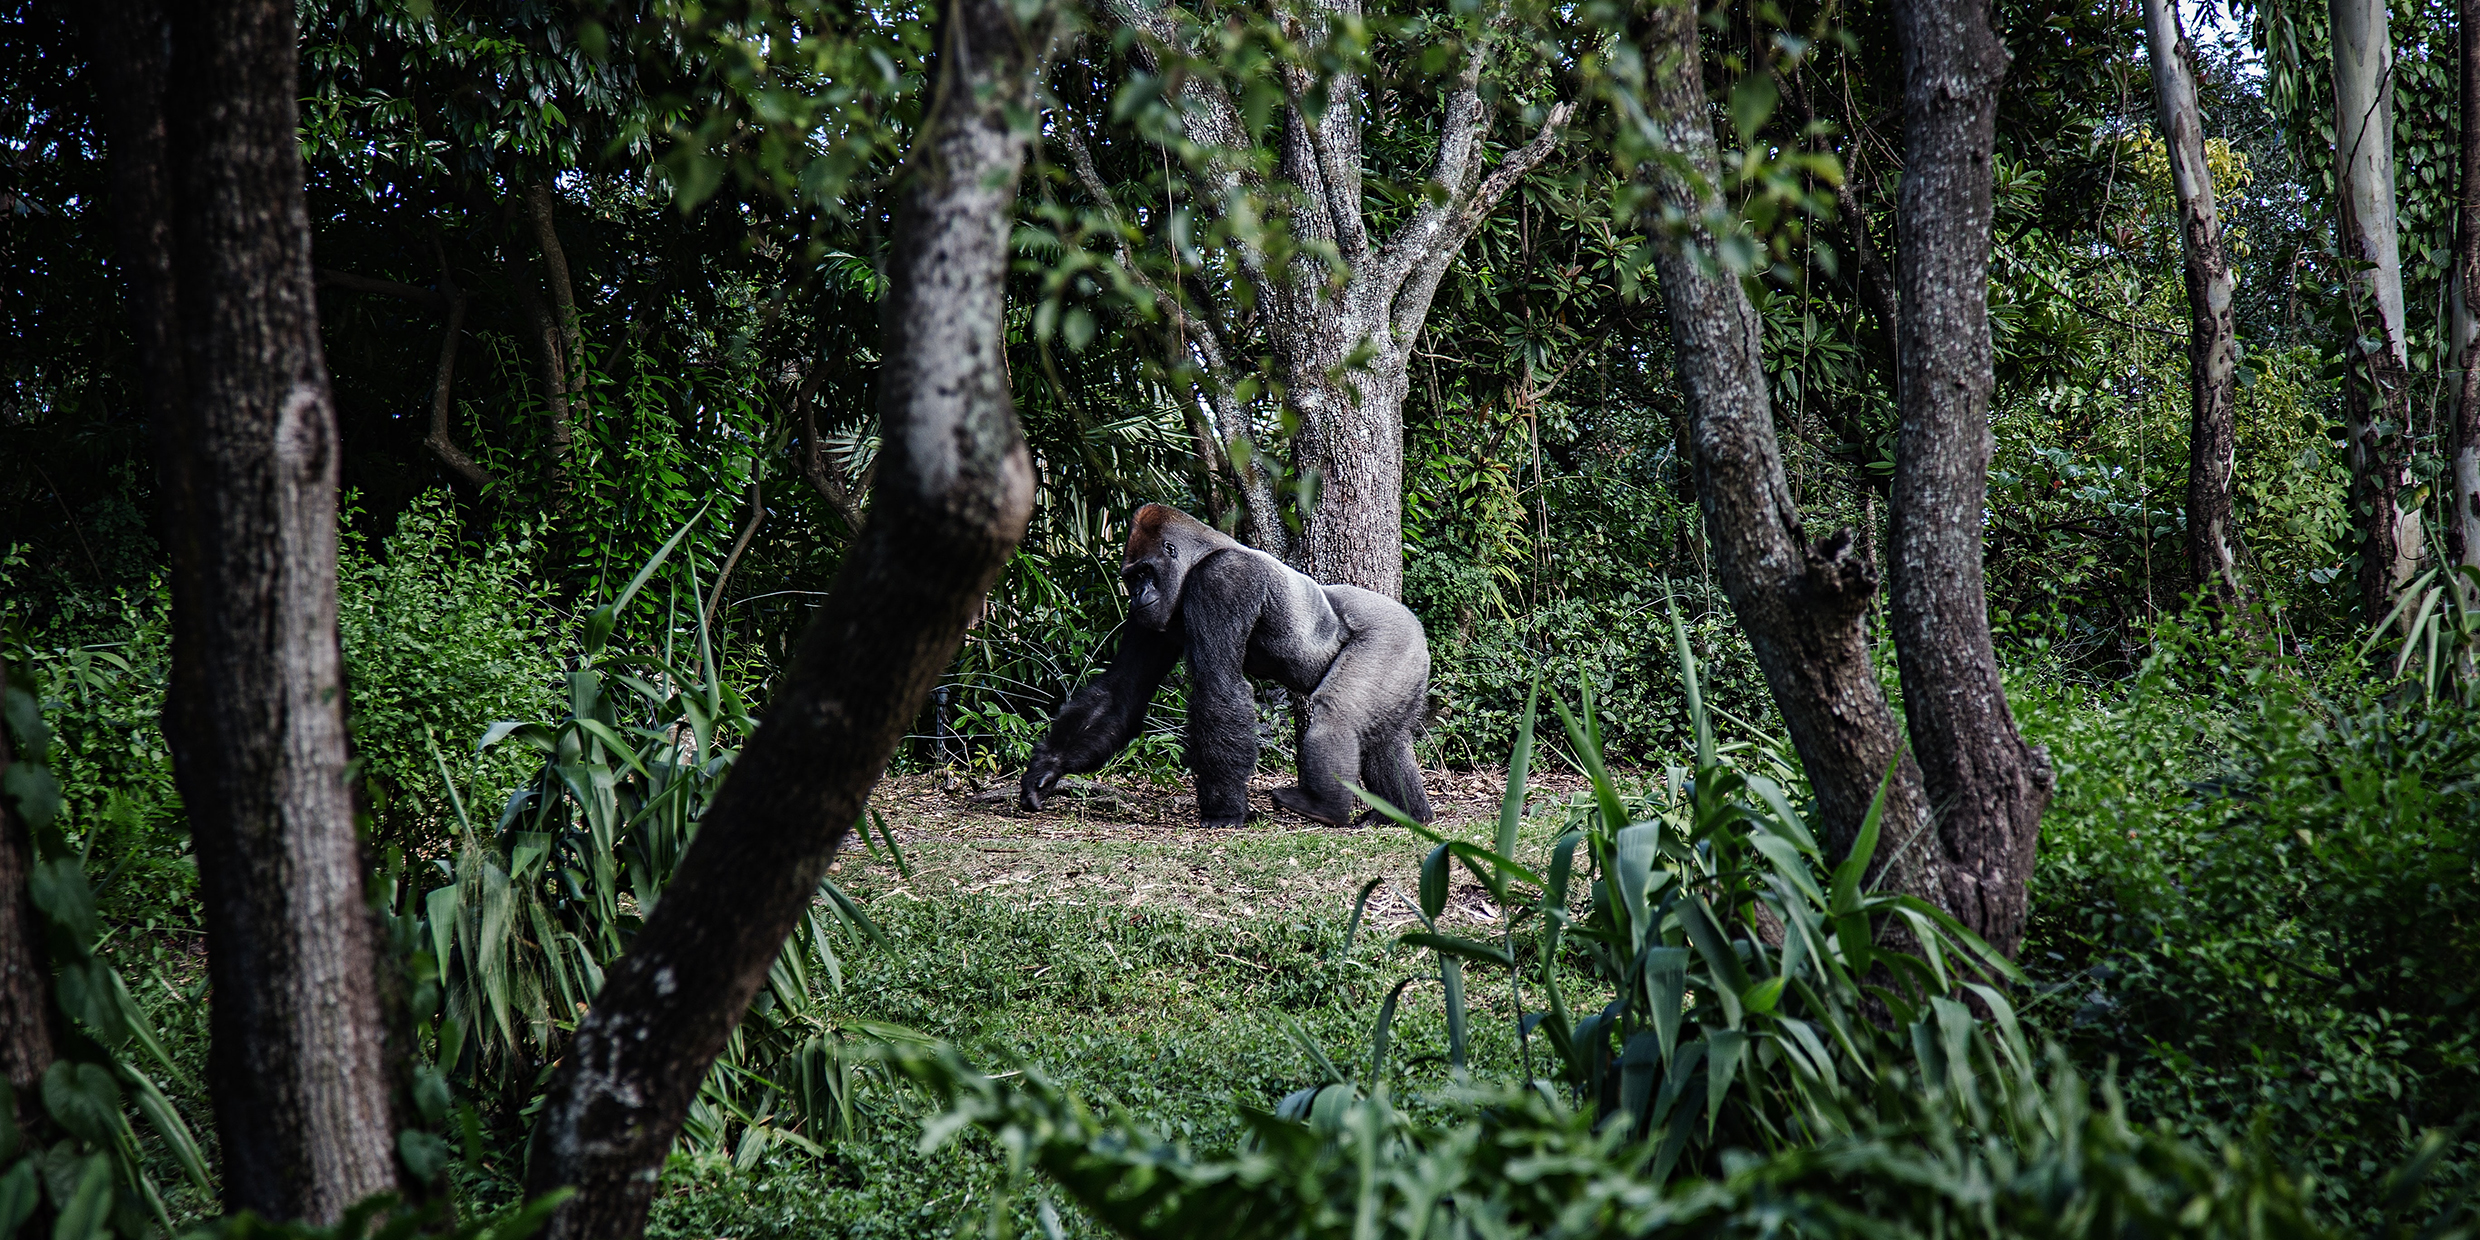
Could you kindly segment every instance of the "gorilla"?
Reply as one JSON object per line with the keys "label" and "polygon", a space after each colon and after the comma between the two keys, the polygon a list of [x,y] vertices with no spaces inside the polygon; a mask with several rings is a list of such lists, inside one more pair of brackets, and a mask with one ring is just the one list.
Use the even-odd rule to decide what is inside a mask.
{"label": "gorilla", "polygon": [[1426,702],[1429,656],[1423,627],[1407,607],[1383,595],[1349,585],[1323,585],[1177,509],[1149,503],[1134,518],[1123,558],[1122,580],[1131,600],[1130,618],[1109,668],[1070,697],[1033,754],[1020,786],[1022,807],[1037,811],[1064,774],[1096,771],[1140,732],[1152,695],[1183,654],[1190,666],[1188,760],[1195,772],[1200,819],[1207,828],[1242,825],[1258,749],[1252,677],[1271,679],[1307,698],[1297,785],[1274,790],[1275,804],[1318,822],[1340,826],[1354,820],[1356,805],[1342,781],[1351,780],[1426,823],[1433,817],[1410,739]]}

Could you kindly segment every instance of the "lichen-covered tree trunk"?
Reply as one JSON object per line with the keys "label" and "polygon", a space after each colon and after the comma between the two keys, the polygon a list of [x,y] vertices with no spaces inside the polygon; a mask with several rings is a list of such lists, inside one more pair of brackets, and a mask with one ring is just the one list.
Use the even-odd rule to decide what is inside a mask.
{"label": "lichen-covered tree trunk", "polygon": [[164,724],[195,847],[210,952],[209,1069],[227,1208],[327,1224],[365,1196],[398,1187],[377,944],[351,798],[336,590],[339,443],[320,343],[298,136],[295,7],[287,0],[182,5],[123,0],[104,8],[95,48],[104,79],[114,210],[158,458],[163,530],[172,562],[172,661]]}
{"label": "lichen-covered tree trunk", "polygon": [[1009,229],[1029,132],[1011,120],[1030,111],[1050,32],[1026,27],[998,0],[960,0],[940,17],[934,102],[906,167],[888,261],[889,297],[878,404],[884,441],[868,518],[801,644],[784,684],[703,823],[662,900],[580,1024],[536,1130],[528,1174],[531,1189],[578,1188],[551,1225],[552,1240],[622,1240],[639,1234],[666,1156],[698,1087],[752,1000],[797,919],[807,914],[825,869],[1023,531],[1032,506],[1033,470],[1008,392],[1001,348]]}
{"label": "lichen-covered tree trunk", "polygon": [[1988,622],[1983,559],[1987,472],[1995,444],[1989,421],[1994,355],[1987,313],[1988,260],[1992,238],[1992,165],[1998,90],[2010,60],[1992,27],[1988,0],[1897,0],[1893,14],[1902,57],[1905,167],[1898,203],[1900,417],[1890,530],[1891,614],[1908,725],[1936,822],[1933,841],[1946,909],[2005,953],[2014,954],[2024,930],[2039,822],[2054,785],[2046,753],[2022,740],[2006,701]]}
{"label": "lichen-covered tree trunk", "polygon": [[2237,567],[2240,547],[2233,502],[2237,384],[2237,349],[2233,277],[2216,209],[2215,191],[2206,157],[2192,46],[2185,37],[2173,0],[2143,0],[2156,110],[2167,151],[2181,226],[2188,300],[2191,409],[2186,548],[2191,583],[2230,614],[2247,595]]}
{"label": "lichen-covered tree trunk", "polygon": [[[1904,752],[1902,733],[1877,678],[1865,622],[1878,580],[1847,529],[1810,544],[1783,470],[1762,357],[1762,323],[1738,279],[1712,262],[1716,238],[1694,223],[1685,233],[1660,232],[1656,260],[1686,404],[1697,493],[1720,576],[1818,798],[1828,851],[1837,861],[1847,853],[1881,784],[1887,785],[1886,839],[1907,840],[1927,818],[1919,767]],[[1688,222],[1712,218],[1720,161],[1704,87],[1695,6],[1650,0],[1643,15],[1646,110],[1662,149],[1647,166],[1662,203]],[[1926,875],[1890,874],[1886,880],[1934,899],[1934,871]]]}
{"label": "lichen-covered tree trunk", "polygon": [[2333,76],[2336,100],[2335,151],[2339,242],[2346,260],[2359,266],[2349,277],[2352,337],[2344,346],[2352,364],[2346,399],[2354,511],[2360,526],[2359,600],[2370,623],[2383,618],[2416,571],[2424,542],[2417,508],[2405,503],[2412,490],[2409,362],[2399,248],[2392,124],[2392,52],[2385,0],[2332,0],[2330,8]]}

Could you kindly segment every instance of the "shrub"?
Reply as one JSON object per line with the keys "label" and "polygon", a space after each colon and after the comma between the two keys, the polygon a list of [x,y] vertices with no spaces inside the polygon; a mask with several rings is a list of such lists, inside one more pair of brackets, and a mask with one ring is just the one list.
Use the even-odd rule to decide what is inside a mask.
{"label": "shrub", "polygon": [[[363,783],[382,838],[434,852],[449,841],[454,818],[440,760],[446,754],[468,754],[494,720],[543,716],[557,704],[564,641],[546,588],[533,572],[541,549],[527,536],[480,545],[466,541],[448,495],[442,490],[415,501],[373,554],[348,528],[339,571],[339,617],[352,696],[352,721]],[[531,771],[514,753],[498,753],[462,764],[460,795],[470,804],[498,805]]]}
{"label": "shrub", "polygon": [[[2117,1062],[2131,1113],[2191,1136],[2260,1124],[2336,1219],[2368,1226],[2379,1211],[2384,1173],[2434,1127],[2459,1134],[2436,1152],[2440,1178],[2468,1181],[2480,1172],[2480,994],[2480,711],[2349,685],[2357,667],[2336,669],[2337,688],[2321,693],[2288,668],[2219,668],[2210,648],[2174,641],[2155,659],[2130,705],[2051,732],[2053,751],[2074,753],[2045,829],[2024,961],[2048,992],[2030,1013],[2086,1063]],[[2227,693],[2229,722],[2182,679]]]}

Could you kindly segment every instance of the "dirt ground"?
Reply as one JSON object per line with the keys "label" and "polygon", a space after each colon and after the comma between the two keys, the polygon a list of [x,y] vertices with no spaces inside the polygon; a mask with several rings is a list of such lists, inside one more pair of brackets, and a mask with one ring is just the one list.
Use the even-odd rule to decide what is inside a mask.
{"label": "dirt ground", "polygon": [[[865,901],[941,898],[989,891],[1026,906],[1161,908],[1216,922],[1298,912],[1304,920],[1347,913],[1362,884],[1375,877],[1388,880],[1371,898],[1367,915],[1382,929],[1413,922],[1419,863],[1433,845],[1396,824],[1378,821],[1352,828],[1329,828],[1274,809],[1267,792],[1287,780],[1263,775],[1252,786],[1252,817],[1243,828],[1210,830],[1198,826],[1189,783],[1155,784],[1137,780],[1079,781],[1039,813],[1026,813],[1015,806],[1013,782],[980,787],[945,772],[889,777],[870,798],[904,853],[909,875],[899,874],[886,857],[849,845],[834,869],[839,882]],[[1504,790],[1503,771],[1428,771],[1424,778],[1438,819],[1432,826],[1449,836],[1486,842],[1494,835]],[[1562,771],[1529,779],[1528,818],[1516,855],[1529,863],[1542,857],[1558,828],[1559,810],[1585,781]],[[1445,920],[1486,923],[1498,917],[1485,892],[1459,871]]]}

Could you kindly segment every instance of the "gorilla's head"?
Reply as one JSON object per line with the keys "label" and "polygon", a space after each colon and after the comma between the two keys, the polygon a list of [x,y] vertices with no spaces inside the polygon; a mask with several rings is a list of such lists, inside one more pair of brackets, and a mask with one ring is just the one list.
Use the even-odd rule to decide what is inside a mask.
{"label": "gorilla's head", "polygon": [[1159,504],[1147,504],[1134,517],[1124,556],[1122,578],[1130,599],[1132,620],[1157,632],[1168,629],[1177,613],[1187,571],[1204,555],[1236,545],[1229,537],[1184,512]]}

